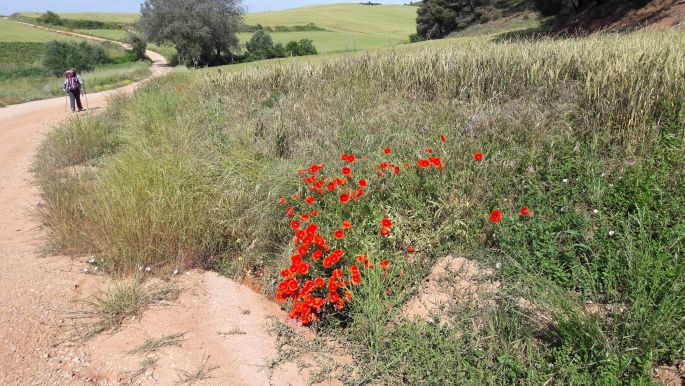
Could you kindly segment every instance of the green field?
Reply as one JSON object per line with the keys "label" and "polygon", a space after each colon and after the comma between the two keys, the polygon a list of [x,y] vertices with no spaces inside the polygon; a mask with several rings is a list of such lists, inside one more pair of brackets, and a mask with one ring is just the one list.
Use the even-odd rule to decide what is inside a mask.
{"label": "green field", "polygon": [[76,38],[57,33],[25,25],[6,19],[0,19],[0,42],[47,42],[53,40],[79,40]]}
{"label": "green field", "polygon": [[[89,20],[105,22],[120,23],[134,23],[139,17],[139,13],[99,13],[87,12],[85,13],[58,13],[61,18],[75,20]],[[32,18],[38,18],[44,13],[40,12],[20,12],[21,15]]]}
{"label": "green field", "polygon": [[271,26],[282,25],[287,26],[311,23],[330,31],[357,33],[380,36],[392,39],[404,39],[415,30],[416,7],[400,5],[367,6],[358,4],[334,4],[330,5],[321,5],[290,9],[281,11],[249,13],[244,16],[245,23],[251,25],[261,24],[265,26]]}

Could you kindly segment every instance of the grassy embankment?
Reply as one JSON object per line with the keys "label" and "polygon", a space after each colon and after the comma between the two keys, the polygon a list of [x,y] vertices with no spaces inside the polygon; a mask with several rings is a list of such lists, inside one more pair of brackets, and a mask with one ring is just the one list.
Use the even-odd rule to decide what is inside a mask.
{"label": "grassy embankment", "polygon": [[[79,40],[75,38],[19,24],[10,20],[0,19],[0,97],[0,106],[64,95],[62,91],[62,78],[47,76],[41,64],[45,43],[52,40]],[[95,92],[119,87],[144,78],[149,75],[149,62],[133,63],[127,63],[101,65],[91,72],[84,73],[88,92]],[[104,44],[113,60],[124,59],[127,54],[124,49],[114,44]]]}
{"label": "grassy embankment", "polygon": [[[418,44],[389,51],[308,62],[292,60],[254,66],[227,67],[220,77],[216,71],[182,71],[154,81],[131,98],[120,96],[102,116],[74,118],[50,134],[40,150],[36,168],[45,203],[43,215],[56,250],[97,253],[106,272],[124,277],[143,265],[160,272],[191,266],[210,266],[234,276],[249,270],[263,272],[266,291],[270,293],[289,256],[290,230],[276,199],[295,193],[297,168],[320,162],[335,166],[343,151],[380,159],[383,146],[393,147],[392,159],[417,159],[416,149],[435,144],[440,133],[447,135],[447,143],[435,147],[447,164],[444,172],[425,179],[409,170],[371,185],[375,192],[364,207],[393,216],[395,251],[379,257],[376,231],[354,232],[348,247],[390,261],[391,292],[378,273],[365,272],[350,313],[321,332],[348,340],[362,371],[353,376],[358,383],[411,384],[485,383],[490,384],[647,384],[653,367],[685,359],[685,222],[681,213],[685,200],[685,56],[682,33],[648,33],[619,36],[495,43],[486,39],[456,39]],[[490,270],[500,286],[470,303],[456,290],[454,305],[439,312],[448,324],[406,321],[400,314],[404,303],[413,295],[435,261],[446,254],[465,257]],[[353,224],[364,224],[371,214],[354,208],[346,214]],[[339,226],[339,218],[323,217],[317,220],[325,231]],[[499,224],[488,223],[488,213],[498,207],[505,215]],[[522,206],[531,207],[534,217],[518,216]],[[360,162],[354,172],[371,172],[370,165]],[[486,155],[480,163],[471,158],[478,150]],[[445,291],[456,288],[447,278]],[[418,252],[407,256],[408,244]]]}

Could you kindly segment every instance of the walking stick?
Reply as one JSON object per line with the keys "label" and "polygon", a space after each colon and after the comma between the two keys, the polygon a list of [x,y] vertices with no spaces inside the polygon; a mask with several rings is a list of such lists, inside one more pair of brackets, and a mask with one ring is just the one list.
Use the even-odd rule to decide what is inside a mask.
{"label": "walking stick", "polygon": [[68,98],[68,94],[65,94],[65,106],[64,110],[65,114],[67,112]]}
{"label": "walking stick", "polygon": [[85,85],[83,89],[83,90],[86,102],[87,108],[89,111],[89,107],[87,95],[85,88]]}

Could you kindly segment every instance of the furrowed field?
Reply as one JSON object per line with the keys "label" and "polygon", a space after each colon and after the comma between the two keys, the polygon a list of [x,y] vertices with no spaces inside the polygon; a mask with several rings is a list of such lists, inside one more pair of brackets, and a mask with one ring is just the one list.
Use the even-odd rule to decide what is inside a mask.
{"label": "furrowed field", "polygon": [[[681,212],[685,202],[685,54],[682,33],[663,32],[570,39],[498,42],[483,38],[453,39],[315,61],[293,60],[215,70],[179,71],[151,82],[132,97],[118,97],[103,115],[76,117],[48,135],[35,165],[44,198],[43,221],[50,227],[53,249],[96,254],[109,274],[126,277],[145,265],[160,273],[201,265],[234,277],[250,272],[263,278],[264,293],[273,296],[294,255],[292,220],[315,221],[333,248],[345,249],[340,265],[348,277],[348,266],[357,264],[362,279],[350,288],[352,301],[317,325],[320,334],[347,342],[354,357],[354,368],[343,381],[355,384],[650,384],[658,366],[675,366],[685,358],[685,221]],[[412,309],[428,283],[448,303],[412,318]],[[301,184],[313,172],[327,181],[352,174],[331,191],[315,192]],[[348,203],[341,193],[358,186],[357,178],[368,179],[365,194]],[[295,212],[316,211],[315,220],[290,216]],[[367,256],[377,267],[365,269],[356,256]],[[440,167],[421,164],[435,158]]]}
{"label": "furrowed field", "polygon": [[[0,19],[0,107],[7,105],[65,95],[61,89],[63,80],[58,77],[49,76],[41,64],[43,59],[46,43],[53,40],[65,41],[80,41],[81,39],[20,24],[12,20]],[[127,58],[127,52],[120,46],[107,43],[104,47],[115,63],[111,64],[99,65],[94,71],[84,74],[87,84],[87,92],[95,92],[119,87],[149,76],[148,62],[131,63]]]}

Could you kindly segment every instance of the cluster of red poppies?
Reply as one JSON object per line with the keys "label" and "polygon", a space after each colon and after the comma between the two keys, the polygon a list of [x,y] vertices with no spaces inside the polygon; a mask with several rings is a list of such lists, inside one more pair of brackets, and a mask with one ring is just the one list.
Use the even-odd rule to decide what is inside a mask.
{"label": "cluster of red poppies", "polygon": [[[331,199],[344,207],[360,199],[367,194],[366,188],[373,192],[374,181],[361,178],[353,178],[353,167],[358,160],[363,162],[368,161],[368,157],[359,158],[353,154],[343,153],[339,159],[343,162],[338,176],[324,175],[328,165],[321,163],[298,170],[300,180],[309,194],[294,194],[289,198],[282,197],[278,201],[280,205],[292,204],[284,210],[293,234],[293,245],[295,252],[290,258],[290,265],[281,271],[282,280],[278,285],[276,299],[281,302],[292,301],[289,316],[305,324],[315,323],[331,313],[342,311],[353,298],[352,287],[361,283],[363,270],[374,269],[374,262],[366,255],[356,256],[356,262],[347,258],[347,251],[343,249],[336,249],[329,244],[328,240],[343,241],[353,226],[350,220],[342,220],[340,226],[329,230],[332,234],[332,238],[327,238],[315,220]],[[431,156],[432,150],[427,148],[428,158],[418,160],[416,171],[432,167],[443,170],[443,159]],[[391,170],[393,174],[400,174],[400,167],[390,162],[382,162],[375,165],[378,177],[384,177],[384,170]],[[386,237],[390,235],[393,222],[389,217],[383,217],[380,221],[380,234]],[[376,264],[380,269],[387,270],[391,262],[387,259],[379,259]],[[382,153],[387,155],[392,153],[392,148],[385,148]],[[410,169],[411,163],[407,162],[405,166]]]}

